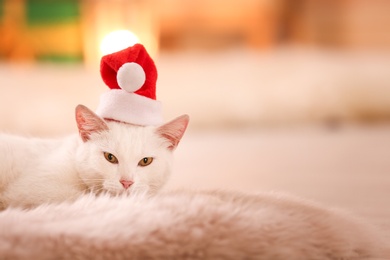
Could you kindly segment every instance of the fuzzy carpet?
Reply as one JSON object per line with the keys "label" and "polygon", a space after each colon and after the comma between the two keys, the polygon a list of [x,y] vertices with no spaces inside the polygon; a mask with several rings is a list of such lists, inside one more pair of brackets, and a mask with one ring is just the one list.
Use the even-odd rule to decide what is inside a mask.
{"label": "fuzzy carpet", "polygon": [[313,259],[390,259],[390,251],[375,228],[348,214],[341,211],[323,208],[312,202],[276,193],[264,193],[255,195],[232,192],[199,192],[178,191],[162,193],[153,198],[137,197],[95,197],[88,195],[74,202],[57,205],[44,205],[32,210],[8,209],[0,213],[0,259],[185,259],[287,259],[292,260]]}

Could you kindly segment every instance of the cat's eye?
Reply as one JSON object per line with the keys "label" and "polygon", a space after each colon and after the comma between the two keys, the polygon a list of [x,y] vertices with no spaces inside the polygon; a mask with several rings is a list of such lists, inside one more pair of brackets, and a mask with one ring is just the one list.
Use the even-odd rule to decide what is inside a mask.
{"label": "cat's eye", "polygon": [[107,152],[104,152],[104,156],[107,161],[111,163],[116,164],[118,163],[118,159],[112,154]]}
{"label": "cat's eye", "polygon": [[139,161],[138,165],[142,167],[144,167],[150,165],[153,161],[153,157],[145,157]]}

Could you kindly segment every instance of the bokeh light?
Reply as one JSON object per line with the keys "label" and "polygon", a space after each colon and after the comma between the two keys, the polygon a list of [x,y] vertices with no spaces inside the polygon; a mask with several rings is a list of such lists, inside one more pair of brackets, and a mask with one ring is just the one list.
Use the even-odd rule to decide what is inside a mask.
{"label": "bokeh light", "polygon": [[128,47],[140,42],[138,38],[135,34],[128,30],[117,30],[111,32],[105,36],[101,42],[100,47],[101,54],[104,55],[112,53]]}

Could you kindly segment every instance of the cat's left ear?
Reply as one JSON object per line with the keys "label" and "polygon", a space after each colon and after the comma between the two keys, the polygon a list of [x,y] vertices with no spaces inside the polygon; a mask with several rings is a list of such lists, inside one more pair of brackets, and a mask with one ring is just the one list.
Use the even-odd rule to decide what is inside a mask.
{"label": "cat's left ear", "polygon": [[83,142],[85,142],[89,140],[91,134],[108,130],[108,127],[104,120],[102,119],[92,111],[88,108],[82,105],[78,105],[76,108],[76,120],[79,131],[80,137],[82,138]]}
{"label": "cat's left ear", "polygon": [[170,144],[168,148],[169,150],[173,150],[176,148],[180,141],[188,125],[189,121],[189,116],[187,115],[183,115],[179,117],[157,128],[157,133],[164,138],[168,140]]}

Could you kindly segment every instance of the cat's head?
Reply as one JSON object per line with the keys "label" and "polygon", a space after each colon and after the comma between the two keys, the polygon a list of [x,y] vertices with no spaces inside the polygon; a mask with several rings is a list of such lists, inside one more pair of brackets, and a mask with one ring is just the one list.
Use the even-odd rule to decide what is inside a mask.
{"label": "cat's head", "polygon": [[105,121],[83,105],[79,105],[76,109],[76,120],[81,140],[81,144],[76,154],[77,169],[82,180],[95,193],[108,192],[112,194],[133,193],[145,193],[152,194],[159,190],[167,180],[171,170],[172,158],[172,153],[179,143],[185,131],[190,118],[186,115],[180,116],[172,121],[160,126],[137,126],[119,122],[109,121]]}

